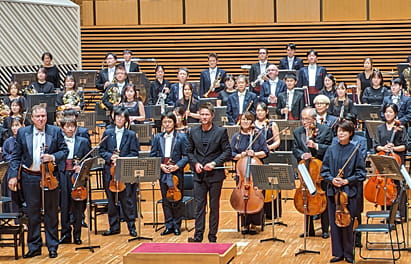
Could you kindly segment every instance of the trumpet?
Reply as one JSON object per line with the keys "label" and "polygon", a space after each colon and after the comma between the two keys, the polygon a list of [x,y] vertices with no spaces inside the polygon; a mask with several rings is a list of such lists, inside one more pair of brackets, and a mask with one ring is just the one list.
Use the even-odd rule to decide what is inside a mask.
{"label": "trumpet", "polygon": [[256,80],[252,82],[251,81],[251,86],[254,87],[258,86],[257,85],[262,83],[263,81],[264,83],[264,77],[268,76],[267,75],[267,71],[262,72],[264,73],[259,74]]}
{"label": "trumpet", "polygon": [[158,99],[156,103],[156,105],[159,105],[164,104],[164,100],[165,101],[167,97],[166,90],[167,86],[166,88],[166,84],[164,84],[164,86],[162,90],[158,95]]}
{"label": "trumpet", "polygon": [[217,76],[216,77],[212,83],[211,84],[209,89],[204,95],[204,96],[206,99],[209,95],[209,93],[214,92],[215,88],[214,88],[219,82],[220,84],[221,78],[221,72],[218,72]]}

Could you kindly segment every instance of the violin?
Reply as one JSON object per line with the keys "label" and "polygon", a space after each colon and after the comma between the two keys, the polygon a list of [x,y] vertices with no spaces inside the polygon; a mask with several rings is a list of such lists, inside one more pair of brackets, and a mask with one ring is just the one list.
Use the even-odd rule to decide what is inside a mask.
{"label": "violin", "polygon": [[[40,167],[41,174],[42,178],[40,182],[40,187],[44,190],[54,190],[59,187],[59,182],[57,178],[55,177],[53,173],[54,173],[55,166],[54,162],[43,162],[42,160]],[[43,144],[41,148],[42,154],[47,153],[47,151],[48,147]]]}
{"label": "violin", "polygon": [[[177,175],[172,175],[173,187],[168,186],[168,189],[166,193],[166,197],[168,201],[172,202],[176,202],[181,200],[182,196],[182,194],[178,187],[179,180]],[[168,165],[172,165],[176,164],[171,160],[173,159],[168,159],[166,164]]]}
{"label": "violin", "polygon": [[[119,181],[115,179],[115,175],[116,167],[115,161],[112,161],[110,165],[111,165],[110,170],[110,174],[112,177],[109,184],[109,190],[112,192],[116,192],[116,193],[124,191],[126,187],[124,183]],[[113,154],[114,155],[119,155],[120,151],[119,150],[115,150]]]}
{"label": "violin", "polygon": [[[393,179],[378,175],[378,169],[376,172],[377,175],[370,178],[365,185],[364,190],[364,197],[369,201],[375,204],[375,206],[380,205],[382,206],[387,205],[391,205],[397,196],[397,187]],[[391,156],[395,158],[400,167],[401,165],[401,157],[397,154],[391,149],[389,152],[381,151],[376,155],[381,156]],[[399,120],[395,120],[394,129],[390,139],[390,143],[394,142],[395,135],[397,131],[402,131],[401,125]]]}

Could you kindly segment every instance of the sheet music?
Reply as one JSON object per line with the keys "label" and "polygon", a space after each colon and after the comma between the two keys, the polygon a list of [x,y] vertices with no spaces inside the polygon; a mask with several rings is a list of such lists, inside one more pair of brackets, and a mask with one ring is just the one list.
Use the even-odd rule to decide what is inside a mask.
{"label": "sheet music", "polygon": [[305,184],[308,189],[308,190],[311,195],[315,195],[316,193],[316,189],[309,173],[305,165],[303,164],[299,164],[298,167],[298,169],[302,176],[303,180]]}
{"label": "sheet music", "polygon": [[403,176],[409,188],[411,189],[411,179],[409,174],[407,170],[403,164],[401,167],[401,173]]}

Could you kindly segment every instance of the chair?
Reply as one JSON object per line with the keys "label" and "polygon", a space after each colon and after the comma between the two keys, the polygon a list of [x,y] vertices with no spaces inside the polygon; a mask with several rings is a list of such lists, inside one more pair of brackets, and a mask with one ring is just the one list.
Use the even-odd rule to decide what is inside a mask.
{"label": "chair", "polygon": [[[359,254],[362,259],[367,260],[371,259],[374,260],[393,260],[394,264],[397,259],[399,259],[401,255],[399,242],[398,235],[398,231],[395,222],[399,204],[398,197],[393,203],[391,208],[389,212],[389,216],[387,218],[387,224],[362,224],[358,226],[358,227],[354,229],[354,240],[358,232],[359,234],[366,233],[368,236],[368,233],[379,233],[381,234],[388,233],[390,237],[390,249],[392,254],[392,258],[386,258],[366,257],[362,255],[362,247],[359,248]],[[393,241],[393,237],[392,231],[395,231],[396,238],[396,242]],[[355,261],[355,246],[353,249],[354,263]],[[394,245],[397,245],[397,248],[394,249]],[[398,252],[397,257],[395,252]],[[352,242],[355,244],[355,241]]]}
{"label": "chair", "polygon": [[[91,178],[88,182],[89,192],[90,209],[89,214],[90,224],[90,230],[92,230],[93,224],[94,219],[94,233],[97,234],[97,216],[105,214],[108,212],[108,200],[105,196],[105,192],[103,184],[103,166],[98,166],[90,169],[90,173],[94,173],[95,177],[95,186],[93,189],[91,183]],[[103,198],[95,199],[92,198],[92,192],[103,193]]]}
{"label": "chair", "polygon": [[[10,223],[10,221],[14,221],[20,218],[20,213],[0,213],[0,241],[13,241],[13,243],[9,242],[1,242],[0,247],[8,246],[9,247],[14,247],[15,259],[19,259],[18,248],[20,244],[21,246],[23,256],[25,248],[24,229],[22,223],[15,225]],[[2,235],[12,235],[14,238],[6,238]]]}

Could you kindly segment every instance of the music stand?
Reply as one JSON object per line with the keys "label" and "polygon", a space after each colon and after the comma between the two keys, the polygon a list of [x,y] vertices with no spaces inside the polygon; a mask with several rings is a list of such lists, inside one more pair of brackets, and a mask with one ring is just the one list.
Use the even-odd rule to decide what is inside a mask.
{"label": "music stand", "polygon": [[140,96],[142,99],[143,104],[146,104],[147,98],[148,93],[149,95],[149,90],[150,84],[147,78],[143,72],[129,72],[128,74],[127,72],[128,82],[136,85],[140,90]]}
{"label": "music stand", "polygon": [[381,120],[380,114],[381,110],[381,105],[358,104],[354,104],[354,111],[357,113],[359,121],[360,120]]}
{"label": "music stand", "polygon": [[79,71],[71,71],[71,73],[73,76],[76,82],[79,91],[83,91],[84,88],[95,88],[97,75],[97,71],[95,70],[83,70]]}
{"label": "music stand", "polygon": [[285,75],[290,74],[294,74],[297,78],[298,76],[299,70],[293,70],[283,69],[279,69],[278,72],[278,78],[281,80],[283,80],[285,76]]}
{"label": "music stand", "polygon": [[277,111],[277,107],[269,106],[268,107],[268,117],[270,120],[273,119],[279,119],[279,117],[276,111]]}
{"label": "music stand", "polygon": [[45,104],[46,104],[46,111],[49,113],[54,113],[56,110],[56,100],[57,94],[55,93],[49,93],[45,94],[31,94],[27,95],[27,103],[28,109],[31,109],[34,105]]}
{"label": "music stand", "polygon": [[209,103],[208,102],[212,104],[214,106],[216,106],[217,98],[213,97],[209,97],[211,98],[199,98],[200,104],[201,105],[205,103]]}
{"label": "music stand", "polygon": [[[86,186],[86,182],[88,181],[90,169],[92,168],[97,159],[97,157],[93,157],[95,158],[89,158],[85,160],[81,166],[79,174],[76,180],[73,185],[72,190],[74,190],[79,187],[84,186]],[[89,216],[88,222],[89,224],[87,229],[88,235],[88,246],[78,247],[75,248],[76,252],[78,250],[87,249],[94,253],[94,248],[100,248],[100,245],[94,246],[91,245],[91,238],[90,234],[91,232],[90,227],[91,229],[91,223],[90,214],[88,214]],[[90,201],[88,198],[87,205],[87,211],[88,209],[90,213],[91,212]],[[92,190],[87,190],[90,191]]]}
{"label": "music stand", "polygon": [[[270,190],[272,191],[271,199],[272,215],[272,237],[267,239],[260,240],[260,242],[271,241],[276,241],[285,243],[285,240],[280,239],[275,237],[274,226],[275,226],[274,219],[274,189],[278,192],[281,190],[291,190],[295,189],[295,185],[294,180],[292,176],[293,175],[292,166],[287,164],[271,164],[269,165],[266,164],[262,165],[250,165],[251,172],[253,176],[253,181],[254,185],[261,189]],[[277,200],[277,209],[278,207],[278,199]]]}
{"label": "music stand", "polygon": [[[409,197],[408,192],[404,192],[406,193],[406,218],[407,228],[407,233],[406,237],[407,237],[406,245],[409,246],[409,205],[408,200],[409,202]],[[403,177],[405,181],[408,186],[408,189],[411,189],[411,179],[409,174],[407,170],[404,165],[402,165],[400,170]],[[411,251],[411,247],[407,247],[402,250],[404,250]],[[405,190],[406,187],[402,184],[402,188]]]}
{"label": "music stand", "polygon": [[[1,162],[0,165],[0,185],[1,187],[4,178],[7,172],[9,166],[9,162]],[[2,210],[2,204],[5,203],[12,201],[10,197],[3,197],[2,194],[2,188],[0,188],[0,215],[3,211]]]}
{"label": "music stand", "polygon": [[[300,178],[303,190],[306,194],[307,190],[311,195],[316,195],[316,189],[308,171],[305,165],[303,164],[298,164],[298,169],[301,175],[301,178]],[[320,254],[320,252],[319,251],[307,250],[306,245],[307,234],[308,232],[306,222],[308,221],[307,216],[308,215],[307,208],[307,200],[305,197],[304,202],[304,248],[299,250],[295,255],[296,256],[298,255],[307,253]]]}
{"label": "music stand", "polygon": [[81,126],[86,128],[91,131],[94,131],[96,128],[96,112],[83,112],[78,115],[77,122],[78,126]]}
{"label": "music stand", "polygon": [[[124,157],[123,157],[119,157],[116,161],[116,165],[115,176],[116,180],[120,180],[120,176],[123,182],[128,183],[135,183],[139,184],[142,182],[155,182],[158,178],[160,174],[160,158],[157,157],[153,158]],[[138,212],[138,236],[127,241],[130,242],[136,240],[154,240],[151,238],[139,236],[141,235],[141,214],[142,213]],[[141,209],[141,192],[138,192],[138,208]]]}
{"label": "music stand", "polygon": [[382,121],[373,120],[369,120],[365,122],[366,127],[369,135],[371,139],[373,139],[377,138],[376,131],[377,127],[382,124],[384,124],[384,122]]}
{"label": "music stand", "polygon": [[227,129],[228,136],[229,138],[229,142],[231,142],[232,138],[233,137],[235,133],[240,132],[240,126],[238,125],[231,125],[227,126],[222,126]]}
{"label": "music stand", "polygon": [[280,137],[281,141],[286,141],[284,145],[285,145],[285,151],[288,151],[288,146],[287,141],[291,141],[295,139],[294,138],[293,131],[297,128],[301,126],[301,121],[297,120],[288,120],[279,119],[273,121],[278,125],[279,129],[279,131],[282,131],[282,133],[280,133]]}
{"label": "music stand", "polygon": [[12,77],[13,81],[16,81],[22,87],[26,87],[28,86],[35,81],[36,81],[36,72],[14,72],[13,74],[12,72]]}
{"label": "music stand", "polygon": [[144,105],[146,117],[147,119],[160,120],[161,118],[161,105],[146,105],[145,107]]}

